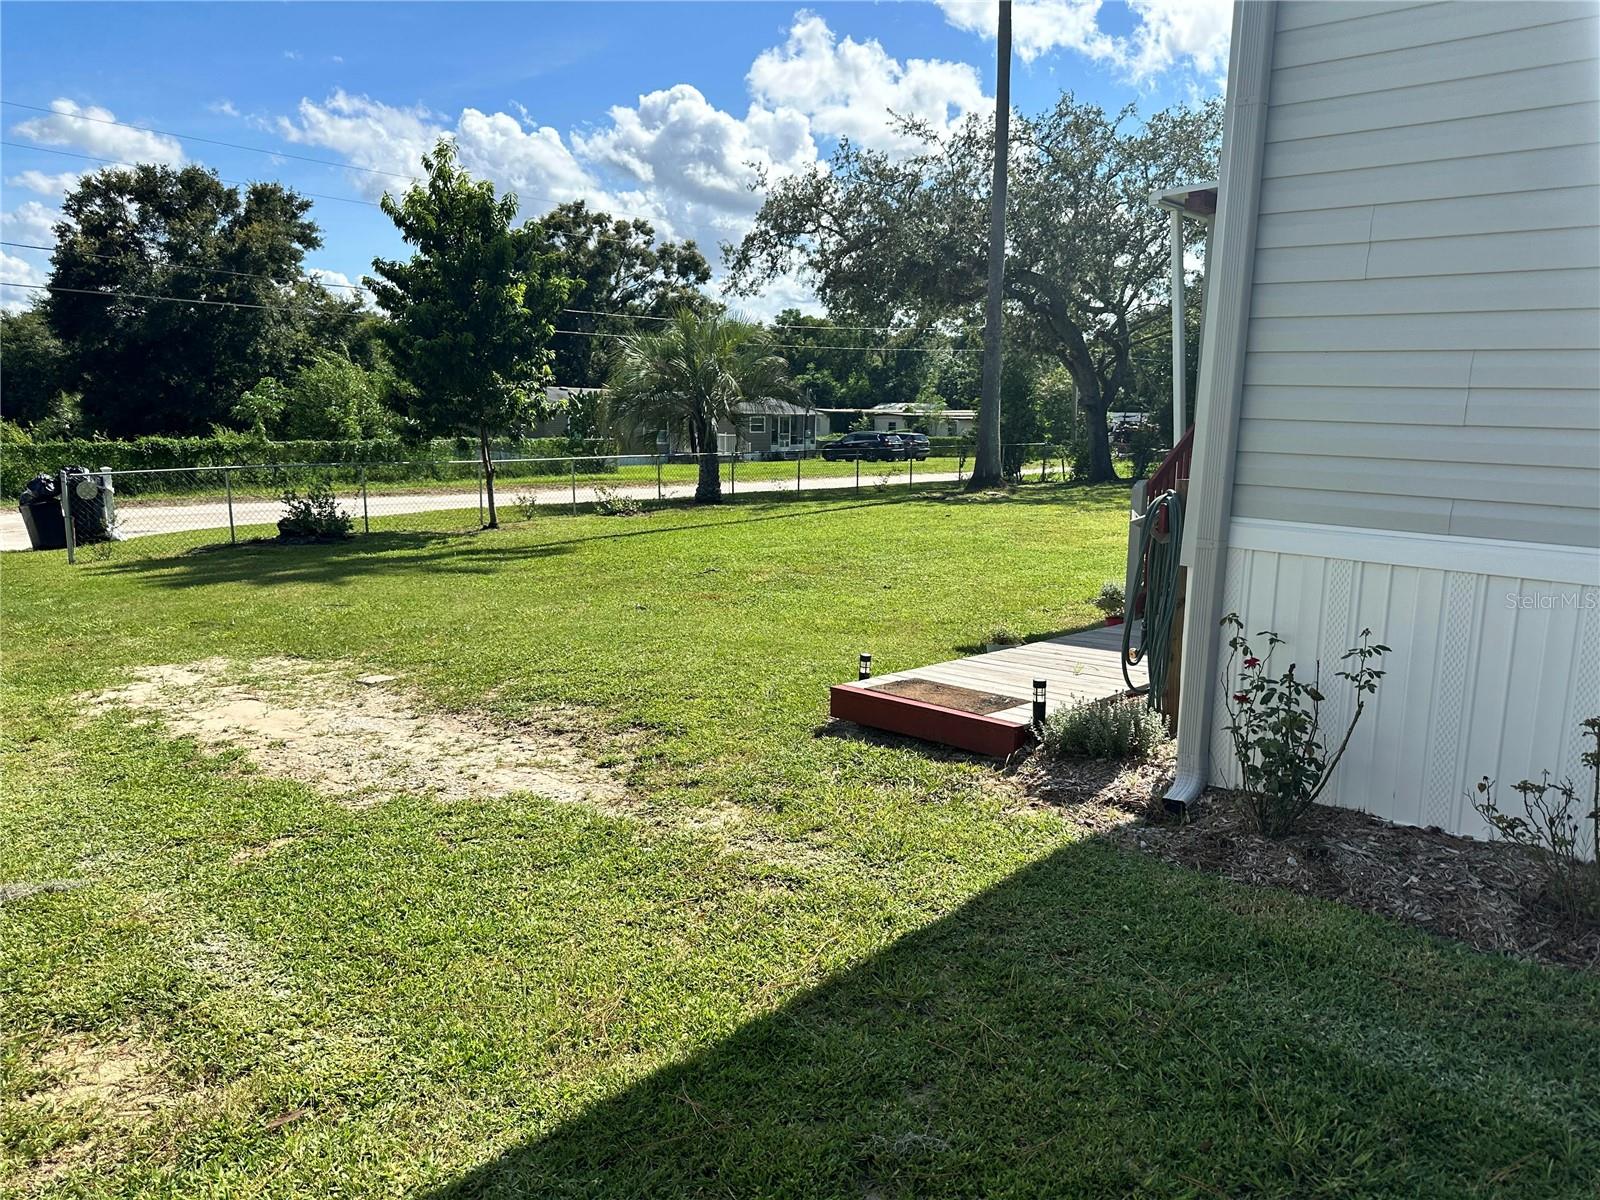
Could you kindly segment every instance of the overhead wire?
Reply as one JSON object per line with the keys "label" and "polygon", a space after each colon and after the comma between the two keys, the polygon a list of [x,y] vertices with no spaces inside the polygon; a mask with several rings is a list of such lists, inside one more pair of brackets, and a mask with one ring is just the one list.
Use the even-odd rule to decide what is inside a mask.
{"label": "overhead wire", "polygon": [[[0,279],[0,286],[18,287],[54,293],[98,296],[110,299],[130,299],[217,307],[262,310],[294,310],[295,304],[267,304],[238,301],[228,301],[103,289],[79,288]],[[871,345],[845,346],[832,346],[824,344],[800,344],[774,343],[772,348],[809,351],[824,350],[847,350],[867,352],[906,353],[982,353],[981,349]],[[621,339],[630,335],[615,332],[556,328],[553,333],[575,336]]]}

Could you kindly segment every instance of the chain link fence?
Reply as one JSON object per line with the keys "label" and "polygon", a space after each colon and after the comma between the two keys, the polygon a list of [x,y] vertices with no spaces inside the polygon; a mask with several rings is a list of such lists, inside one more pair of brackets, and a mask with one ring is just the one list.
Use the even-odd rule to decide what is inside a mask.
{"label": "chain link fence", "polygon": [[[277,539],[292,507],[316,494],[346,520],[350,534],[465,532],[486,524],[489,500],[482,465],[476,458],[411,462],[247,464],[163,469],[61,471],[59,515],[33,511],[62,525],[69,561],[167,555],[205,547]],[[575,513],[629,502],[643,506],[693,497],[699,479],[699,460],[691,456],[593,455],[494,460],[496,513],[501,524],[515,524],[555,512]],[[776,451],[761,458],[722,454],[717,460],[723,495],[779,497],[810,493],[876,494],[894,489],[963,485],[972,466],[965,456],[878,460],[829,458],[816,451]],[[1039,446],[1007,447],[1007,465],[1040,462]],[[6,539],[8,547],[27,546],[19,520]]]}

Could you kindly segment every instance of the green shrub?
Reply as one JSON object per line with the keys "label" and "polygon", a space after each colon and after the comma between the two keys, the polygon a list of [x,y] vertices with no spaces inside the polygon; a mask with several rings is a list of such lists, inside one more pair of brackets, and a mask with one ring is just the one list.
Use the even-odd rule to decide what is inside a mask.
{"label": "green shrub", "polygon": [[309,485],[303,498],[293,489],[286,490],[281,497],[286,513],[277,523],[280,540],[294,542],[317,542],[342,540],[351,536],[353,529],[353,516],[339,507],[334,493],[326,481]]}
{"label": "green shrub", "polygon": [[1106,580],[1098,593],[1091,601],[1107,618],[1124,615],[1125,609],[1125,598],[1122,584],[1114,580]]}
{"label": "green shrub", "polygon": [[1052,756],[1103,759],[1134,759],[1146,757],[1168,739],[1164,719],[1139,698],[1087,701],[1056,709],[1047,715],[1041,734],[1042,747]]}
{"label": "green shrub", "polygon": [[629,517],[641,515],[644,510],[643,504],[635,497],[619,490],[605,485],[596,485],[594,489],[595,501],[595,511],[600,515]]}

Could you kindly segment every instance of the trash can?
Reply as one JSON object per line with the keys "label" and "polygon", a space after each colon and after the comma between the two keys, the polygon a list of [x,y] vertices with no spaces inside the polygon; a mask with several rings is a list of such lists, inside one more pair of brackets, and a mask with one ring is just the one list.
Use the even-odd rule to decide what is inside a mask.
{"label": "trash can", "polygon": [[39,550],[66,549],[66,533],[57,480],[50,475],[40,474],[31,481],[18,496],[20,512],[33,549]]}
{"label": "trash can", "polygon": [[74,542],[77,546],[112,540],[115,521],[109,473],[96,474],[81,466],[66,466],[65,470],[69,504],[73,519]]}

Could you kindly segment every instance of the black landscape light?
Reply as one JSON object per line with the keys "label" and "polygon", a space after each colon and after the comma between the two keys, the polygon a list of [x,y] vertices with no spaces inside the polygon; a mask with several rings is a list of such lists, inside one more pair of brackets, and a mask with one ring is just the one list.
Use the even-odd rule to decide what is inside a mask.
{"label": "black landscape light", "polygon": [[858,680],[866,680],[870,678],[872,673],[872,655],[869,653],[861,653],[859,656],[858,675]]}
{"label": "black landscape light", "polygon": [[1032,719],[1035,726],[1042,727],[1045,719],[1047,680],[1035,678],[1032,683],[1033,692],[1032,711]]}

